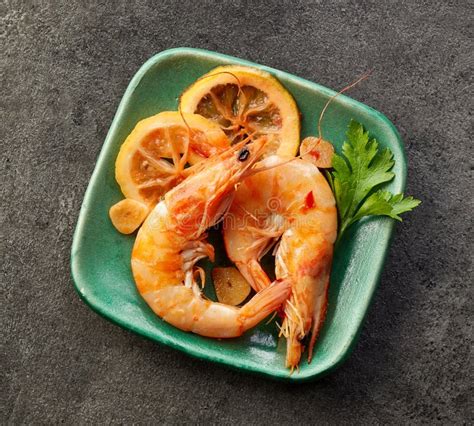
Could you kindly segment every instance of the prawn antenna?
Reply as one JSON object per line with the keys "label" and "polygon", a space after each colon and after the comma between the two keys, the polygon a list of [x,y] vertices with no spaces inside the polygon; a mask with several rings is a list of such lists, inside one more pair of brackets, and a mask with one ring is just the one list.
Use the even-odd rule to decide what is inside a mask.
{"label": "prawn antenna", "polygon": [[186,143],[185,148],[180,161],[182,168],[184,168],[184,166],[187,162],[188,161],[189,149],[190,142],[191,140],[192,130],[188,123],[187,122],[181,109],[181,107],[179,104],[178,111],[187,129],[188,133],[188,138],[186,139]]}
{"label": "prawn antenna", "polygon": [[198,79],[198,81],[201,80],[208,78],[213,77],[220,74],[227,74],[232,76],[237,82],[238,89],[238,93],[243,95],[245,99],[245,95],[242,90],[242,86],[240,81],[238,77],[233,73],[229,71],[220,71],[216,73],[212,73],[211,75],[205,75]]}
{"label": "prawn antenna", "polygon": [[366,79],[372,74],[373,70],[370,70],[364,74],[360,77],[348,85],[346,86],[337,93],[330,97],[323,108],[320,114],[318,122],[318,138],[322,138],[321,124],[325,113],[327,109],[331,102],[335,100],[338,96],[349,90],[361,82]]}
{"label": "prawn antenna", "polygon": [[268,166],[261,166],[255,167],[252,171],[251,175],[253,175],[259,173],[276,168],[292,162],[301,157],[301,155],[300,155],[296,157],[292,157],[276,164],[275,164]]}
{"label": "prawn antenna", "polygon": [[242,85],[240,79],[233,73],[229,71],[220,71],[218,72],[210,74],[212,75],[207,75],[203,76],[197,80],[202,80],[208,78],[213,77],[220,74],[227,74],[231,76],[236,80],[237,84],[238,90],[237,94],[242,97],[243,102],[240,104],[247,105],[247,98],[245,93],[242,89]]}

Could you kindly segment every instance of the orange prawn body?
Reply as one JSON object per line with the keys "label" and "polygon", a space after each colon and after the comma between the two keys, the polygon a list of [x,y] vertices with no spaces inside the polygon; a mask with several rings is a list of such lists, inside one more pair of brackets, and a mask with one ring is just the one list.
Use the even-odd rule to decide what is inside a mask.
{"label": "orange prawn body", "polygon": [[267,170],[245,179],[237,190],[226,219],[223,234],[228,256],[236,265],[256,291],[261,291],[270,284],[270,280],[260,265],[260,258],[275,245],[275,278],[287,280],[291,283],[292,294],[284,305],[284,317],[281,327],[281,334],[287,338],[287,366],[292,369],[298,366],[303,349],[302,340],[311,333],[308,358],[311,360],[314,344],[326,312],[328,287],[333,253],[333,247],[337,232],[337,212],[333,194],[326,180],[315,165],[302,159],[296,159],[289,162],[274,155],[261,161],[257,166]]}
{"label": "orange prawn body", "polygon": [[210,159],[198,170],[180,184],[166,194],[163,200],[159,202],[147,218],[138,233],[132,253],[132,272],[139,292],[154,312],[165,321],[183,330],[210,337],[221,338],[236,337],[257,324],[281,305],[288,297],[290,290],[289,282],[280,280],[260,292],[244,305],[239,308],[210,301],[202,297],[196,275],[200,275],[203,282],[203,274],[201,269],[195,266],[199,260],[208,257],[212,260],[214,255],[213,247],[206,242],[206,230],[220,220],[230,205],[237,184],[245,177],[252,173],[252,167],[262,152],[266,140],[260,139],[250,144],[240,143],[221,154]]}

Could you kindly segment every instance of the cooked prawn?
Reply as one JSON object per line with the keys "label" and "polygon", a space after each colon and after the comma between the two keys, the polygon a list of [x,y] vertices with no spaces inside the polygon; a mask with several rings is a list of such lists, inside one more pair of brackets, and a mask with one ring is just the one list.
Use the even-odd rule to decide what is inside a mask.
{"label": "cooked prawn", "polygon": [[243,141],[207,161],[201,168],[165,195],[163,200],[158,203],[139,230],[132,253],[132,271],[139,292],[154,312],[165,321],[178,328],[205,336],[219,338],[236,337],[257,324],[281,305],[288,297],[290,290],[289,281],[279,280],[254,296],[249,302],[239,308],[210,301],[202,297],[197,277],[203,282],[203,271],[195,265],[201,258],[209,257],[212,261],[214,254],[213,246],[206,242],[205,230],[218,222],[229,207],[237,184],[245,177],[252,173],[252,167],[263,151],[265,139],[261,138],[247,145]]}
{"label": "cooked prawn", "polygon": [[329,280],[333,253],[333,246],[337,232],[337,212],[333,194],[326,180],[315,165],[302,159],[287,160],[272,155],[256,165],[266,170],[244,179],[236,191],[234,199],[224,222],[223,233],[227,254],[256,291],[264,291],[271,282],[259,263],[260,259],[279,240],[275,250],[275,270],[276,278],[290,281],[292,290],[291,295],[284,305],[284,317],[280,333],[287,338],[286,366],[292,369],[298,366],[304,348],[301,341],[311,332],[308,361],[311,361],[313,348],[326,311]]}

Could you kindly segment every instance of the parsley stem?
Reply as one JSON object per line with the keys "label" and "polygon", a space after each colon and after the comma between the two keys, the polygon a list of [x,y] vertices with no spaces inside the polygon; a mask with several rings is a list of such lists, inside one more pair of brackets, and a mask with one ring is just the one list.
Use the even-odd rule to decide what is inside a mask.
{"label": "parsley stem", "polygon": [[340,226],[335,244],[336,245],[339,243],[342,237],[342,236],[351,223],[351,221],[343,220],[345,221],[342,221]]}

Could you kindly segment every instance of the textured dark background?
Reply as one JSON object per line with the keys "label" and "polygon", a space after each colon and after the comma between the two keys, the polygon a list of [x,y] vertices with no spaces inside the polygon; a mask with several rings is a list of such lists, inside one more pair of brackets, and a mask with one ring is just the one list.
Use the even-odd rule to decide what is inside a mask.
{"label": "textured dark background", "polygon": [[[435,1],[223,2],[166,1],[2,2],[1,9],[2,74],[1,119],[1,287],[2,361],[1,422],[165,422],[310,423],[460,423],[473,421],[472,404],[472,278],[473,146],[472,137],[472,9],[467,1]],[[317,382],[293,387],[248,376],[196,360],[122,330],[98,317],[79,300],[70,279],[69,256],[72,234],[86,186],[113,115],[130,78],[147,58],[162,50],[179,46],[201,47],[241,57],[284,70],[334,88],[340,88],[368,69],[375,68],[375,74],[350,94],[386,114],[397,126],[406,144],[409,167],[408,192],[422,199],[424,203],[398,227],[378,292],[355,352],[340,370]]]}

